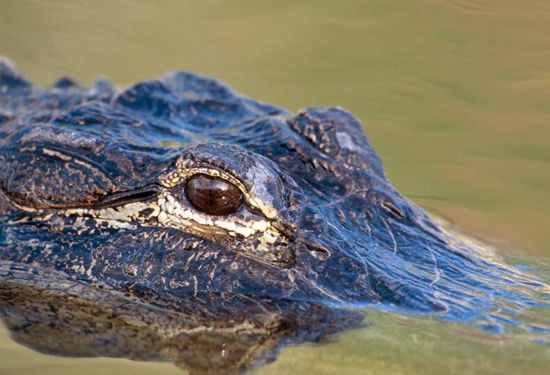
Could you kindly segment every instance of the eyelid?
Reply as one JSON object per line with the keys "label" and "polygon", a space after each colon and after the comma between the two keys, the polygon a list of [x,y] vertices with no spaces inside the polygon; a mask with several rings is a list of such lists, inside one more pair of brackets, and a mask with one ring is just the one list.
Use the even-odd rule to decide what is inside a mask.
{"label": "eyelid", "polygon": [[178,170],[177,170],[167,175],[163,176],[159,179],[159,183],[166,188],[172,188],[185,183],[194,176],[200,174],[208,175],[212,177],[220,178],[234,185],[241,190],[243,194],[248,195],[249,191],[245,185],[241,181],[241,180],[229,173],[220,169],[209,167],[197,166]]}
{"label": "eyelid", "polygon": [[248,194],[248,190],[244,184],[240,180],[229,173],[215,168],[201,167],[194,167],[188,169],[184,179],[182,182],[185,183],[194,176],[202,174],[221,179],[236,186],[242,193],[246,195]]}

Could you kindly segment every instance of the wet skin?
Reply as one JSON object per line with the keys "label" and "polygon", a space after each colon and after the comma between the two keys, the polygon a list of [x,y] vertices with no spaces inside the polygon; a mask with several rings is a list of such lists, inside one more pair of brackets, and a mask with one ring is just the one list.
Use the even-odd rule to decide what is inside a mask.
{"label": "wet skin", "polygon": [[[240,96],[218,81],[180,71],[118,91],[107,81],[98,81],[89,90],[63,78],[47,90],[36,87],[19,74],[8,62],[0,63],[0,279],[3,286],[4,315],[25,316],[25,323],[43,321],[45,314],[25,315],[25,306],[46,300],[49,305],[100,301],[105,310],[125,311],[116,296],[141,305],[135,312],[141,322],[152,313],[164,328],[175,323],[170,314],[184,314],[189,324],[184,330],[208,326],[226,327],[249,323],[258,330],[241,331],[264,337],[294,337],[296,341],[313,340],[359,322],[353,311],[342,318],[342,308],[374,304],[461,321],[475,320],[498,328],[503,320],[491,312],[506,305],[507,323],[520,325],[512,316],[524,309],[541,303],[540,295],[548,293],[548,286],[500,262],[489,250],[446,231],[424,211],[398,193],[385,174],[380,160],[364,135],[361,123],[342,108],[308,108],[296,114]],[[61,333],[77,323],[55,316],[48,321],[57,323]],[[151,305],[165,310],[142,313]],[[12,328],[25,325],[6,318]],[[124,348],[109,354],[128,356]],[[234,367],[243,368],[253,361],[248,359]],[[122,328],[108,334],[120,335]]]}

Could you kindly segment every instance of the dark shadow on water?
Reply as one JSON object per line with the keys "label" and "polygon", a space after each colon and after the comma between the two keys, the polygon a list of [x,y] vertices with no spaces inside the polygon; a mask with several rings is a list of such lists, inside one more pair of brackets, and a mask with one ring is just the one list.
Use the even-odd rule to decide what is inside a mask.
{"label": "dark shadow on water", "polygon": [[25,267],[3,264],[0,268],[0,316],[16,342],[44,354],[71,357],[97,357],[124,358],[141,361],[169,361],[192,374],[215,373],[237,373],[273,361],[281,347],[307,341],[318,342],[330,335],[348,328],[361,326],[362,313],[332,309],[324,306],[306,303],[282,301],[254,300],[236,297],[227,299],[224,305],[217,296],[215,304],[209,302],[209,295],[178,302],[143,290],[133,290],[125,295],[103,286],[91,286],[65,278],[55,272],[47,274]]}

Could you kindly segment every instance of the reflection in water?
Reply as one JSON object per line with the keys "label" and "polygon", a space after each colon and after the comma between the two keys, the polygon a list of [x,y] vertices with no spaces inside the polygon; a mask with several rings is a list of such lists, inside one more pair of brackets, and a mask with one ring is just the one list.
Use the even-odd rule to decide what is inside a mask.
{"label": "reflection in water", "polygon": [[183,301],[153,294],[149,291],[135,289],[124,295],[104,286],[94,287],[68,279],[60,273],[4,264],[0,270],[0,315],[15,341],[45,354],[75,357],[113,357],[144,361],[169,361],[193,374],[208,372],[233,373],[271,361],[281,346],[306,341],[318,341],[327,335],[360,324],[361,313],[343,311],[307,303],[261,300],[233,299],[221,306],[219,296],[213,304],[207,299],[193,298]]}

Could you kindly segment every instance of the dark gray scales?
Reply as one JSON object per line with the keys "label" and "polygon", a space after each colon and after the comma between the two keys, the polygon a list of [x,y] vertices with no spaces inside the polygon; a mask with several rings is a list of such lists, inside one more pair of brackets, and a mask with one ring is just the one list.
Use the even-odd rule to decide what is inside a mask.
{"label": "dark gray scales", "polygon": [[[121,91],[103,79],[86,89],[66,77],[45,90],[30,83],[5,60],[0,65],[0,310],[17,340],[49,353],[88,356],[101,355],[175,361],[197,372],[210,368],[234,371],[271,359],[280,345],[318,339],[361,322],[361,315],[353,308],[377,304],[406,312],[430,314],[453,321],[471,322],[499,331],[508,324],[528,330],[532,329],[516,317],[523,309],[548,304],[549,286],[501,262],[488,250],[446,231],[420,208],[398,193],[385,175],[380,159],[369,143],[359,120],[341,108],[306,108],[297,114],[241,96],[218,81],[186,72],[176,72],[159,79],[139,83]],[[221,180],[198,192],[188,192],[189,180],[202,172]],[[83,332],[93,332],[80,353],[70,352],[72,340]],[[46,325],[64,346],[58,353],[39,332]],[[215,189],[226,189],[237,202],[211,211],[203,204],[221,204],[225,193]],[[223,345],[235,349],[229,357],[206,360]],[[67,305],[78,311],[82,319],[68,318]],[[132,336],[146,350],[132,352]],[[165,346],[173,347],[176,357],[160,354]],[[200,194],[201,204],[188,194]]]}

